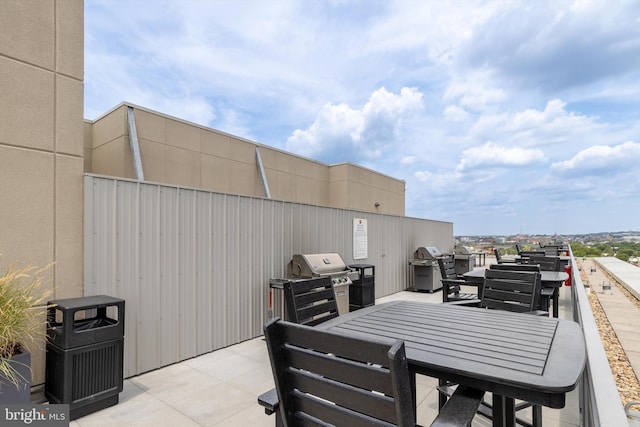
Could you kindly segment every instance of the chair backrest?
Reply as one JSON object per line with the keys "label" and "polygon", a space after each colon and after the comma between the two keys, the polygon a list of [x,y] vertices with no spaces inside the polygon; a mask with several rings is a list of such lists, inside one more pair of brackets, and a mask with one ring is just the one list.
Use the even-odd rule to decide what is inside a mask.
{"label": "chair backrest", "polygon": [[560,247],[559,246],[555,246],[549,245],[551,246],[545,246],[540,248],[545,252],[546,257],[547,256],[558,256]]}
{"label": "chair backrest", "polygon": [[526,260],[532,256],[543,256],[545,255],[544,251],[521,251],[519,255],[520,255],[520,258],[521,262],[526,262]]}
{"label": "chair backrest", "polygon": [[314,326],[339,315],[338,311],[337,302],[332,282],[330,277],[320,277],[311,279],[288,282],[284,282],[284,293],[289,321],[310,326]]}
{"label": "chair backrest", "polygon": [[453,254],[448,254],[439,258],[438,261],[442,278],[443,279],[457,279],[458,277],[456,272],[455,263],[455,258]]}
{"label": "chair backrest", "polygon": [[488,268],[495,270],[502,270],[521,271],[536,272],[540,272],[540,266],[536,264],[518,264],[512,263],[514,264],[493,264]]}
{"label": "chair backrest", "polygon": [[499,251],[499,249],[495,248],[494,247],[494,252],[497,262],[502,261],[502,257]]}
{"label": "chair backrest", "polygon": [[409,371],[403,342],[399,340],[364,340],[275,319],[265,325],[265,336],[280,405],[279,410],[285,426],[312,425],[337,425],[344,426],[367,425],[377,426],[388,425],[415,426]]}
{"label": "chair backrest", "polygon": [[539,265],[541,271],[559,271],[560,267],[560,261],[557,256],[553,257],[541,256],[532,256],[528,258],[527,263],[531,265]]}
{"label": "chair backrest", "polygon": [[541,283],[540,278],[540,273],[524,271],[503,270],[490,268],[485,271],[485,277],[481,302],[481,307],[517,312],[522,312],[535,311],[537,308],[540,292]]}
{"label": "chair backrest", "polygon": [[519,256],[521,254],[522,250],[521,246],[517,243],[515,245],[516,250]]}

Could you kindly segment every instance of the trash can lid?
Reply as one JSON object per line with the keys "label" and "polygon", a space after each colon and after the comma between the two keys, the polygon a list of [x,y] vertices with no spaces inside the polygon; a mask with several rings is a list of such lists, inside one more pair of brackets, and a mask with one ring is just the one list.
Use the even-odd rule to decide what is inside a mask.
{"label": "trash can lid", "polygon": [[89,308],[112,305],[124,302],[125,300],[105,295],[97,295],[95,296],[91,296],[75,298],[62,299],[50,301],[49,300],[48,305],[56,305],[60,307],[68,309]]}

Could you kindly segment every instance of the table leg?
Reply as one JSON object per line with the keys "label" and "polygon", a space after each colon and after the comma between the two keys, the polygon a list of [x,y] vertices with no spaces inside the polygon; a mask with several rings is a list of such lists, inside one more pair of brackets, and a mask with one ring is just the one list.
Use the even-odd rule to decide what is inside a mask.
{"label": "table leg", "polygon": [[542,407],[539,405],[533,405],[532,408],[532,423],[533,427],[541,427],[542,425]]}
{"label": "table leg", "polygon": [[509,398],[505,397],[505,427],[516,427],[515,398]]}
{"label": "table leg", "polygon": [[505,401],[504,397],[493,393],[492,398],[492,411],[493,427],[505,427]]}
{"label": "table leg", "polygon": [[555,287],[553,291],[553,298],[552,296],[553,302],[553,316],[554,318],[558,318],[559,304],[559,288]]}
{"label": "table leg", "polygon": [[509,398],[499,395],[493,394],[492,409],[493,427],[515,427],[516,423],[515,410],[515,402],[513,398]]}

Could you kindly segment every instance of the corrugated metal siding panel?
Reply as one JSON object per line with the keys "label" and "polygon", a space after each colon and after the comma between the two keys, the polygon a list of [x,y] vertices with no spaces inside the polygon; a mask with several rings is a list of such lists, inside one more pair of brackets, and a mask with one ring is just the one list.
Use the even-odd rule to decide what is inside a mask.
{"label": "corrugated metal siding panel", "polygon": [[178,333],[179,359],[184,360],[196,356],[195,335],[195,313],[197,309],[195,293],[195,269],[196,253],[195,246],[196,238],[195,215],[195,191],[187,189],[178,189],[178,196],[178,290]]}
{"label": "corrugated metal siding panel", "polygon": [[[157,367],[161,362],[159,320],[162,314],[160,310],[161,292],[160,286],[161,278],[161,246],[159,197],[160,191],[160,186],[140,185],[139,202],[140,206],[139,215],[139,271],[140,271],[137,296],[138,306],[144,306],[145,310],[136,310],[138,322],[137,326],[138,332],[137,339],[135,343],[137,355],[135,372],[144,372]],[[130,323],[128,318],[126,324]]]}
{"label": "corrugated metal siding panel", "polygon": [[196,264],[195,266],[196,302],[197,300],[195,337],[196,343],[196,353],[201,354],[207,352],[213,345],[209,326],[213,324],[211,307],[212,293],[212,278],[211,263],[213,248],[212,241],[211,194],[207,193],[197,193],[196,196]]}
{"label": "corrugated metal siding panel", "polygon": [[159,303],[158,332],[160,367],[179,361],[179,349],[176,342],[179,332],[178,306],[176,303],[179,297],[178,293],[179,287],[178,266],[175,262],[178,258],[178,225],[179,221],[178,208],[178,188],[160,187],[159,194],[159,239],[160,243],[159,252],[160,279],[159,284]]}
{"label": "corrugated metal siding panel", "polygon": [[[340,209],[224,194],[87,175],[85,179],[85,295],[106,294],[126,299],[125,376],[131,376],[261,335],[267,312],[269,278],[286,276],[286,266],[294,253],[339,252],[347,263],[367,263],[376,265],[376,298],[406,289],[409,283],[409,260],[418,246],[437,246],[445,251],[453,248],[453,229],[451,223],[390,216]],[[353,261],[352,232],[354,217],[368,220],[368,259]]]}

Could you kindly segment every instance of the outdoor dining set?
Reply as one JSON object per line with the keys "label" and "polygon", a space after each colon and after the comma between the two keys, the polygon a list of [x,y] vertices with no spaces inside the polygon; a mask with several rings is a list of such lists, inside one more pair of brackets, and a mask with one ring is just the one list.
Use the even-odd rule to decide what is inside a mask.
{"label": "outdoor dining set", "polygon": [[[276,387],[258,396],[258,402],[274,419],[276,426],[321,425],[349,426],[368,425],[416,425],[416,375],[423,375],[438,379],[439,411],[431,426],[468,426],[476,416],[488,418],[494,426],[542,425],[542,407],[564,408],[567,393],[576,387],[585,365],[584,336],[578,324],[570,320],[558,319],[558,289],[570,277],[561,264],[565,259],[558,248],[556,253],[523,253],[511,260],[497,259],[498,263],[459,275],[451,274],[450,260],[445,256],[439,260],[443,283],[443,304],[399,300],[375,305],[339,315],[332,282],[327,276],[285,285],[287,320],[272,319],[265,325],[264,332]],[[531,409],[531,421],[524,420],[518,413]]]}

